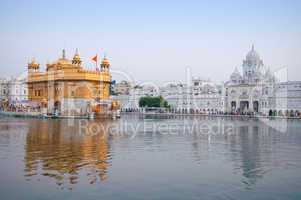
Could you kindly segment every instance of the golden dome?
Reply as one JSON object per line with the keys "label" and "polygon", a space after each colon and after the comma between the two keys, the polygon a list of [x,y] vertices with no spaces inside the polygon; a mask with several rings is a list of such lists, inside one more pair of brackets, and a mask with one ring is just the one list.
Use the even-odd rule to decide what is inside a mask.
{"label": "golden dome", "polygon": [[72,63],[68,60],[64,58],[60,58],[57,62],[57,64],[63,65],[67,64],[71,64]]}
{"label": "golden dome", "polygon": [[73,58],[73,60],[80,60],[80,56],[77,54],[75,54]]}
{"label": "golden dome", "polygon": [[34,59],[31,63],[31,65],[39,65]]}
{"label": "golden dome", "polygon": [[28,64],[28,68],[32,68],[35,69],[39,68],[39,63],[33,58],[31,62],[29,63]]}
{"label": "golden dome", "polygon": [[62,65],[71,64],[70,60],[66,59],[66,52],[64,48],[62,51],[62,57],[58,59],[59,60],[55,63]]}
{"label": "golden dome", "polygon": [[109,60],[105,57],[104,57],[101,63],[104,65],[110,65],[110,64]]}

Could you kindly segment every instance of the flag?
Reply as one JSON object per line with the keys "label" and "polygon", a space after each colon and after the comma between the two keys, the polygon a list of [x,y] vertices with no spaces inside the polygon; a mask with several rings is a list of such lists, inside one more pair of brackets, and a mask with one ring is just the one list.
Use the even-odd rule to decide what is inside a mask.
{"label": "flag", "polygon": [[98,58],[97,53],[91,60],[95,61],[97,64],[97,56]]}

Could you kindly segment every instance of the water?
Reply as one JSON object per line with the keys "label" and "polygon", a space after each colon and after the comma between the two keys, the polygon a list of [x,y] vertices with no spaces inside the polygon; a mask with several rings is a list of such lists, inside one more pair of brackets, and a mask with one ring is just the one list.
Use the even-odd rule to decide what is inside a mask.
{"label": "water", "polygon": [[129,199],[279,199],[301,199],[301,122],[297,120],[283,120],[226,118],[188,117],[159,118],[155,117],[142,118],[134,115],[127,115],[118,120],[48,120],[42,119],[0,118],[0,189],[1,199]]}

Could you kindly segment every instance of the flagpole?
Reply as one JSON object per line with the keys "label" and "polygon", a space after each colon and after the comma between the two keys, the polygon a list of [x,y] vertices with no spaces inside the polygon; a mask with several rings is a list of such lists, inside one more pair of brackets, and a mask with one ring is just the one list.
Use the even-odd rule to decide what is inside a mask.
{"label": "flagpole", "polygon": [[96,65],[96,71],[98,71],[98,54],[96,54],[96,63],[95,61]]}

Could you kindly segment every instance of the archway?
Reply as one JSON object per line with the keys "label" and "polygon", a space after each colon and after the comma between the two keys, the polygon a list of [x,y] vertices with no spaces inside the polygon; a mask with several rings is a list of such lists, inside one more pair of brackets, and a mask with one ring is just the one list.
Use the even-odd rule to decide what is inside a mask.
{"label": "archway", "polygon": [[298,117],[300,117],[300,113],[297,109],[295,112],[295,116]]}
{"label": "archway", "polygon": [[259,102],[258,101],[254,101],[253,104],[253,108],[254,112],[258,112],[259,108]]}
{"label": "archway", "polygon": [[240,108],[242,112],[244,112],[248,110],[249,108],[249,102],[247,101],[241,101],[240,104]]}
{"label": "archway", "polygon": [[271,110],[269,110],[269,116],[273,116],[273,111]]}
{"label": "archway", "polygon": [[278,116],[283,116],[282,111],[280,109],[278,112]]}
{"label": "archway", "polygon": [[55,101],[54,106],[54,113],[60,113],[61,109],[61,105],[60,101]]}
{"label": "archway", "polygon": [[237,102],[233,101],[231,103],[231,110],[234,111],[236,110],[236,103]]}

